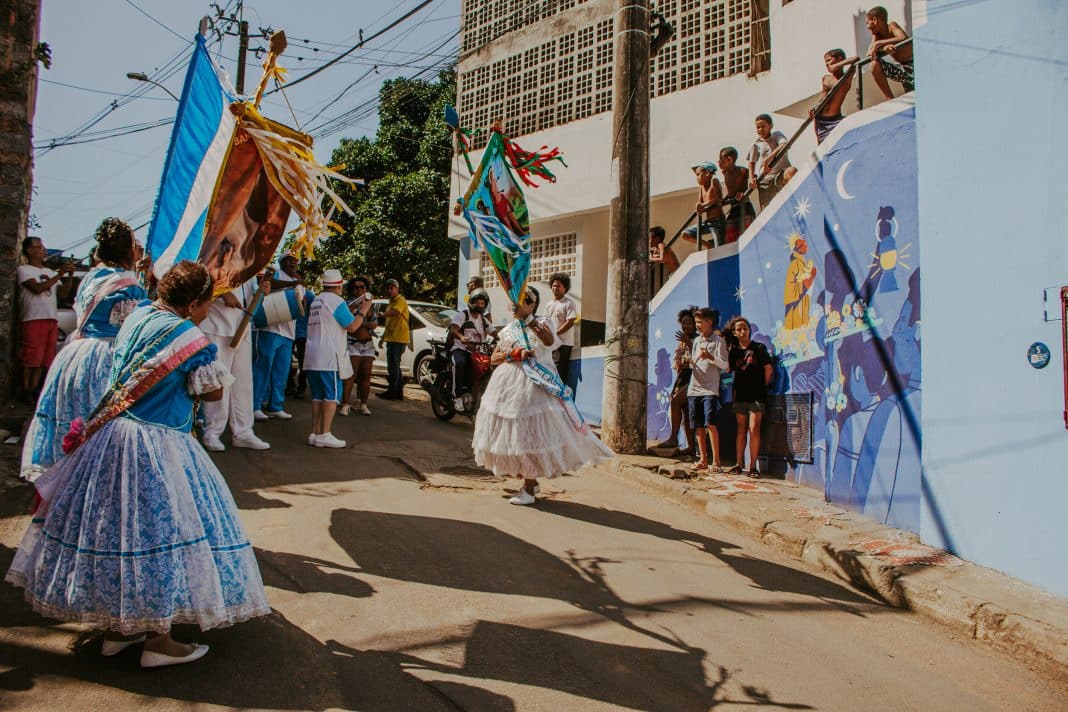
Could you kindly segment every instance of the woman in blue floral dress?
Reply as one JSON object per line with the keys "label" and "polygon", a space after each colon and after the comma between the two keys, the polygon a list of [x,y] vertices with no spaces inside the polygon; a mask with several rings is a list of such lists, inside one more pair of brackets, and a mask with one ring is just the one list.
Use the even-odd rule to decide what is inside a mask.
{"label": "woman in blue floral dress", "polygon": [[97,229],[95,254],[98,262],[82,280],[75,299],[74,309],[78,320],[78,329],[68,336],[68,345],[60,351],[49,370],[38,401],[34,417],[26,434],[21,471],[23,477],[32,481],[63,456],[61,440],[77,417],[87,418],[107,390],[114,352],[114,339],[127,315],[147,296],[133,271],[138,250],[133,231],[128,224],[116,218],[106,218]]}
{"label": "woman in blue floral dress", "polygon": [[102,651],[107,656],[144,641],[141,666],[152,667],[190,662],[204,656],[208,646],[180,644],[169,636],[173,624],[194,623],[205,629],[225,626],[270,612],[252,547],[242,528],[233,498],[217,468],[191,433],[195,399],[216,400],[233,378],[215,359],[215,348],[196,326],[207,314],[213,283],[204,266],[188,261],[176,264],[158,284],[159,301],[140,306],[127,318],[116,339],[117,345],[108,393],[87,422],[76,421],[62,443],[69,453],[35,482],[41,501],[6,578],[22,589],[35,610],[49,617],[86,624],[107,632]]}

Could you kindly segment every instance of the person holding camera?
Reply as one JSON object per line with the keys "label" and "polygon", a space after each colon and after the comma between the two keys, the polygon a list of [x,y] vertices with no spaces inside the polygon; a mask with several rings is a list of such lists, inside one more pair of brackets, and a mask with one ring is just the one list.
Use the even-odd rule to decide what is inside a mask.
{"label": "person holding camera", "polygon": [[55,287],[60,280],[67,280],[75,273],[75,264],[71,261],[64,263],[57,272],[45,267],[47,251],[39,237],[28,237],[23,240],[21,250],[27,263],[17,266],[16,276],[20,289],[19,311],[20,321],[20,362],[23,368],[22,383],[24,394],[27,400],[34,402],[43,376],[55,357],[58,334],[58,317]]}

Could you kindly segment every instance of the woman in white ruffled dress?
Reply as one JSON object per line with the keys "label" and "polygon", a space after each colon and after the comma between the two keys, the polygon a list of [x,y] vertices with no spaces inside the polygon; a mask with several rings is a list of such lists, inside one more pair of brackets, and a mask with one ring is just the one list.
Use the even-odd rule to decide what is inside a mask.
{"label": "woman in white ruffled dress", "polygon": [[599,440],[582,421],[571,399],[570,389],[560,383],[552,358],[552,351],[557,342],[555,330],[546,321],[532,316],[537,299],[529,288],[521,303],[513,307],[515,317],[499,333],[499,342],[490,360],[496,367],[482,397],[472,443],[476,463],[492,470],[495,474],[521,478],[524,486],[509,502],[518,505],[533,505],[540,490],[538,479],[555,477],[588,464],[612,457],[612,451]]}

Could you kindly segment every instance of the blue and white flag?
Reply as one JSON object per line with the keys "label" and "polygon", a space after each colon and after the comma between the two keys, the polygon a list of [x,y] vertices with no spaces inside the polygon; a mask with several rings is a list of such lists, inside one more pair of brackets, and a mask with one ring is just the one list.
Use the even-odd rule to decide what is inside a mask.
{"label": "blue and white flag", "polygon": [[184,259],[196,260],[201,253],[207,217],[238,121],[228,107],[236,98],[228,89],[207,50],[204,38],[199,33],[184,85],[147,240],[147,248],[154,260],[154,273],[159,279],[177,262]]}

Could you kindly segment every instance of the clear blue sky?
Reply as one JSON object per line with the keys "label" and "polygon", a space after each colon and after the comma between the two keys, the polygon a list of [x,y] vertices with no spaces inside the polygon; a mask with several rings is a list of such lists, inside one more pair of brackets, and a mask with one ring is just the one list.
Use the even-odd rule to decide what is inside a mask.
{"label": "clear blue sky", "polygon": [[[41,40],[52,46],[52,69],[41,69],[34,126],[34,146],[48,146],[53,139],[69,136],[106,111],[113,100],[120,104],[75,141],[95,138],[99,133],[151,125],[175,115],[177,103],[161,89],[126,78],[127,72],[144,72],[180,96],[188,56],[200,18],[215,13],[209,2],[192,0],[48,0],[42,3]],[[42,225],[35,231],[49,248],[63,248],[83,257],[92,246],[91,235],[103,217],[118,216],[136,226],[149,221],[172,128],[168,124],[113,138],[35,151],[33,212]],[[435,0],[423,10],[286,93],[301,127],[314,136],[316,156],[325,163],[341,138],[372,135],[377,127],[377,111],[372,103],[383,80],[412,75],[456,57],[460,0]],[[244,17],[254,35],[261,27],[285,30],[290,46],[279,62],[292,82],[357,44],[360,30],[366,39],[419,5],[421,0],[244,0]],[[236,80],[237,37],[226,36],[221,45],[212,37],[209,44],[223,70]],[[269,117],[293,126],[295,119],[279,93],[265,99],[262,106]],[[245,91],[252,92],[261,74],[261,60],[249,52]],[[217,0],[219,6],[235,11],[237,0]],[[252,38],[250,48],[267,47],[264,39]],[[137,236],[143,243],[148,228],[140,229]]]}

